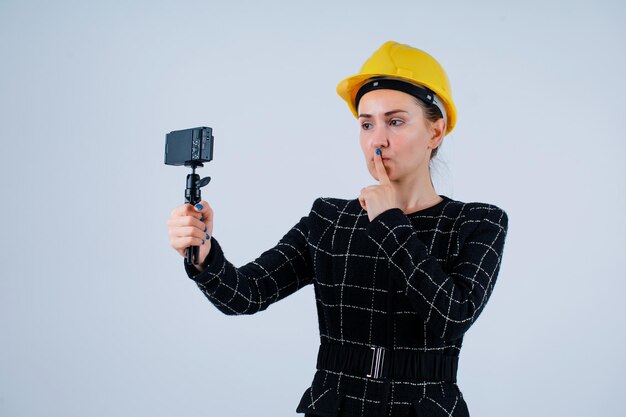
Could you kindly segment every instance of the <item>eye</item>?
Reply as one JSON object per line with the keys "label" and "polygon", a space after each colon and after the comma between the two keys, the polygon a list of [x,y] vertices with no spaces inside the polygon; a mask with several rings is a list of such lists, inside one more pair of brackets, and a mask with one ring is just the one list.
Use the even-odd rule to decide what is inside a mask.
{"label": "eye", "polygon": [[372,126],[371,123],[367,122],[363,122],[365,123],[361,123],[363,124],[361,125],[363,130],[367,130],[371,129]]}
{"label": "eye", "polygon": [[393,119],[390,121],[390,125],[395,126],[399,126],[403,124],[404,122],[402,120],[398,119]]}

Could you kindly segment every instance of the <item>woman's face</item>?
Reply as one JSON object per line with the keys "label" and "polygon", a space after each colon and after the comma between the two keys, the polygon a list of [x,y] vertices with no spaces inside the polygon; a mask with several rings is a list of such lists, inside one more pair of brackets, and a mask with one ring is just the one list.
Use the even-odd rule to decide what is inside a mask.
{"label": "woman's face", "polygon": [[360,126],[360,142],[370,174],[378,180],[373,158],[378,147],[381,151],[385,168],[391,181],[401,181],[414,178],[419,175],[428,175],[428,165],[432,148],[437,147],[443,137],[442,130],[445,126],[443,120],[432,123],[425,119],[422,108],[417,104],[414,97],[401,91],[382,89],[366,93],[360,100],[358,110],[358,118]]}

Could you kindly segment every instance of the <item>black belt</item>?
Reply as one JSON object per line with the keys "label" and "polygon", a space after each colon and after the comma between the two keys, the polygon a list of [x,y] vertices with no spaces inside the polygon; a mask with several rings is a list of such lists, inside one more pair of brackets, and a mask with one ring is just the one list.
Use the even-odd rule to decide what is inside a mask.
{"label": "black belt", "polygon": [[373,378],[411,379],[430,381],[456,382],[456,378],[458,366],[458,356],[444,355],[440,354],[401,350],[391,350],[380,347],[363,347],[330,343],[322,343],[319,348],[317,360],[317,369],[348,373],[354,375]]}

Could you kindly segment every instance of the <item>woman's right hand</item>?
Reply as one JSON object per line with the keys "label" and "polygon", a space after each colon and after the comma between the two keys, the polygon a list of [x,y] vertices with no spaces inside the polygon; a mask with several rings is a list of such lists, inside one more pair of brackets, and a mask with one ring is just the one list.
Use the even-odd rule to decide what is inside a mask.
{"label": "woman's right hand", "polygon": [[183,204],[175,208],[172,212],[167,222],[168,232],[170,239],[170,244],[181,256],[186,257],[186,249],[191,246],[199,246],[199,255],[198,262],[195,266],[200,271],[203,269],[199,266],[203,263],[211,248],[211,238],[213,230],[213,210],[206,201],[202,201],[195,206],[188,203]]}

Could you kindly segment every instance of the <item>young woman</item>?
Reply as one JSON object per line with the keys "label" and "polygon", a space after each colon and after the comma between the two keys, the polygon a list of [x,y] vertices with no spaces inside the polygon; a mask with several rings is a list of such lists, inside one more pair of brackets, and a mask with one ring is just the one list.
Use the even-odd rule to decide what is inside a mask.
{"label": "young woman", "polygon": [[446,73],[436,60],[425,52],[400,43],[386,42],[365,62],[360,73],[341,82],[336,89],[360,123],[360,143],[368,169],[378,184],[363,188],[356,199],[317,198],[310,211],[274,246],[254,261],[237,268],[226,259],[213,233],[213,211],[205,200],[194,207],[186,203],[174,209],[168,222],[171,246],[183,256],[188,245],[200,246],[199,265],[184,264],[187,273],[205,295],[223,314],[253,314],[309,284],[313,284],[316,296],[320,336],[320,346],[313,380],[302,396],[296,411],[309,416],[469,416],[468,409],[455,378],[464,334],[483,310],[492,292],[500,266],[508,223],[507,213],[495,205],[476,202],[464,203],[436,193],[428,165],[444,138],[454,127],[456,114]]}

